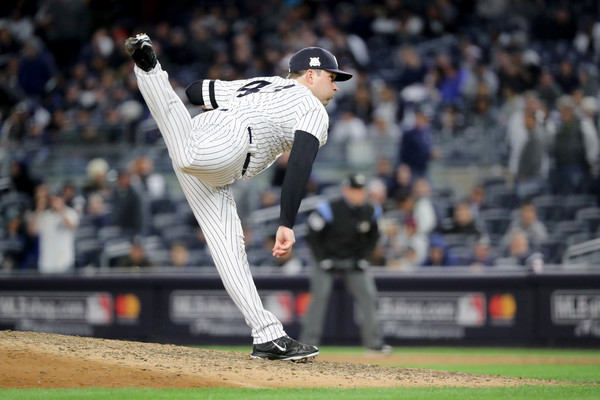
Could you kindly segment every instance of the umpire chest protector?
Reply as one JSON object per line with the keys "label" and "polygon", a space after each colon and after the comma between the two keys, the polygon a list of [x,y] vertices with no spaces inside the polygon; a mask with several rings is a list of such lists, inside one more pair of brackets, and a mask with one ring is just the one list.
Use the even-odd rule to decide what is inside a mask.
{"label": "umpire chest protector", "polygon": [[309,241],[311,246],[319,259],[329,258],[338,259],[361,259],[368,256],[378,235],[377,225],[374,216],[374,207],[368,204],[356,207],[349,204],[343,198],[332,202],[323,204],[309,219],[310,236]]}

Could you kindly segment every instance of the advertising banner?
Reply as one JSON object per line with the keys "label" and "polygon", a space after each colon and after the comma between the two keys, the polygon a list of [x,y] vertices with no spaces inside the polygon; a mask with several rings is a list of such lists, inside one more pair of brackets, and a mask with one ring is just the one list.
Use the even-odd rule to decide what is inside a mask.
{"label": "advertising banner", "polygon": [[545,306],[542,310],[542,334],[545,336],[553,336],[566,338],[591,339],[600,340],[600,289],[592,290],[566,289],[558,289],[554,290],[545,290],[546,296],[542,296],[542,302]]}
{"label": "advertising banner", "polygon": [[29,331],[87,336],[96,336],[142,338],[148,337],[150,333],[148,329],[150,323],[147,318],[151,312],[151,298],[150,293],[139,292],[112,292],[100,290],[96,291],[0,291],[0,329],[24,330]]}
{"label": "advertising banner", "polygon": [[[440,340],[449,341],[472,340],[522,340],[531,338],[533,334],[532,294],[522,289],[517,290],[508,288],[498,290],[472,291],[391,291],[379,292],[378,301],[378,317],[381,322],[382,333],[388,342],[407,341],[429,341]],[[361,314],[355,305],[351,310],[349,321],[344,330],[355,339],[359,339]]]}
{"label": "advertising banner", "polygon": [[[166,314],[162,324],[158,324],[162,335],[175,335],[191,337],[194,341],[200,339],[206,340],[229,341],[233,338],[250,340],[250,329],[246,324],[242,314],[224,290],[174,290],[165,293],[162,303],[166,305]],[[296,296],[293,292],[282,290],[265,290],[260,292],[262,302],[266,309],[273,313],[284,325],[288,331],[290,327],[297,330],[297,301]]]}

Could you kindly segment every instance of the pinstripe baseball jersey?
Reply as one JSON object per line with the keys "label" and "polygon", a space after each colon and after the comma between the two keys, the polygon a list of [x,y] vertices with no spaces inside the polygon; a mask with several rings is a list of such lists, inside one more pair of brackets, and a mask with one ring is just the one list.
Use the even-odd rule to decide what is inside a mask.
{"label": "pinstripe baseball jersey", "polygon": [[[208,80],[199,81],[192,85],[201,85],[202,90],[197,92],[200,96],[196,103],[205,105],[207,110],[217,109],[217,113],[223,112],[237,120],[241,126],[251,127],[252,142],[248,151],[251,155],[249,166],[241,179],[250,179],[269,167],[279,155],[291,149],[296,129],[307,132],[317,137],[320,147],[326,143],[329,123],[329,118],[324,106],[312,93],[308,88],[294,80],[274,76],[232,81]],[[215,115],[211,119],[220,117]]]}

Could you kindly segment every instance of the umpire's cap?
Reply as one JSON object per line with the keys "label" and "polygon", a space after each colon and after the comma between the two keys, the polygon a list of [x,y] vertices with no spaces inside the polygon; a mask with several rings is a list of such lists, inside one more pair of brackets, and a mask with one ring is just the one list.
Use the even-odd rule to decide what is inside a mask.
{"label": "umpire's cap", "polygon": [[355,174],[350,174],[343,182],[343,186],[358,189],[363,188],[366,184],[366,177],[362,174],[357,173]]}
{"label": "umpire's cap", "polygon": [[311,69],[320,69],[335,73],[336,75],[335,81],[344,81],[349,80],[352,76],[352,74],[339,70],[339,69],[336,57],[329,51],[319,47],[308,47],[299,51],[292,56],[290,60],[289,71],[291,73]]}

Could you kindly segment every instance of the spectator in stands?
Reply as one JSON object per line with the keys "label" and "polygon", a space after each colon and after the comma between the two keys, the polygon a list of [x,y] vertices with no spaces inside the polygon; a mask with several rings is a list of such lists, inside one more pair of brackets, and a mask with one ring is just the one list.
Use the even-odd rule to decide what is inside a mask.
{"label": "spectator in stands", "polygon": [[515,178],[515,190],[518,197],[522,200],[542,193],[545,189],[546,173],[548,166],[548,145],[549,135],[545,126],[536,119],[535,113],[531,112],[525,112],[523,116],[524,118],[524,126],[526,133],[526,138],[518,156],[517,168]]}
{"label": "spectator in stands", "polygon": [[454,266],[456,262],[442,235],[438,234],[432,234],[429,238],[429,246],[427,256],[425,260],[422,265],[425,266],[430,266],[441,267]]}
{"label": "spectator in stands", "polygon": [[36,16],[39,26],[45,36],[48,40],[50,49],[56,57],[57,63],[62,67],[67,67],[74,61],[84,43],[88,38],[91,19],[90,9],[85,1],[81,0],[73,0],[71,1],[54,1],[44,2],[42,7],[40,7]]}
{"label": "spectator in stands", "polygon": [[597,164],[599,153],[599,142],[596,130],[589,119],[580,119],[576,114],[576,106],[571,96],[563,96],[558,100],[557,105],[560,115],[560,121],[551,146],[551,155],[554,161],[554,170],[550,175],[552,179],[551,186],[554,194],[579,194],[588,192],[591,178],[591,168]]}
{"label": "spectator in stands", "polygon": [[[536,146],[545,144],[543,127],[540,126],[544,117],[544,113],[541,109],[539,98],[535,92],[531,91],[524,94],[524,101],[523,106],[516,109],[508,118],[506,130],[506,138],[508,146],[510,150],[508,164],[509,170],[514,178],[518,178],[519,168],[522,153],[527,143],[531,144],[527,152],[533,153],[542,151],[542,154],[538,154],[540,160],[537,164],[541,164],[543,160],[543,147]],[[525,116],[528,115],[528,121],[529,125],[526,125]],[[532,136],[534,141],[528,142]]]}
{"label": "spectator in stands", "polygon": [[154,162],[148,155],[140,155],[133,160],[132,165],[132,174],[131,178],[133,186],[137,188],[140,194],[149,198],[150,199],[155,199],[164,198],[167,192],[166,182],[164,178],[161,174],[154,172]]}
{"label": "spectator in stands", "polygon": [[399,164],[395,169],[392,178],[388,182],[388,189],[389,197],[395,199],[402,198],[408,196],[412,193],[412,185],[413,177],[410,166],[406,164]]}
{"label": "spectator in stands", "polygon": [[416,83],[423,83],[426,75],[427,75],[427,68],[423,63],[421,58],[413,46],[407,45],[401,47],[396,56],[397,61],[396,62],[399,72],[397,79],[397,88],[402,89]]}
{"label": "spectator in stands", "polygon": [[398,221],[388,230],[382,232],[385,239],[384,245],[386,266],[391,269],[404,269],[421,265],[425,260],[428,250],[428,239],[427,235],[417,232],[415,220],[412,216],[408,216],[402,221]]}
{"label": "spectator in stands", "polygon": [[589,119],[590,123],[593,125],[597,132],[599,132],[600,125],[599,116],[599,103],[596,97],[590,96],[585,96],[582,100],[581,105],[582,119]]}
{"label": "spectator in stands", "polygon": [[512,237],[515,232],[524,232],[526,235],[529,243],[537,246],[548,237],[548,232],[546,226],[538,219],[537,210],[534,204],[529,202],[521,204],[518,217],[512,221],[503,237],[503,243],[508,246]]}
{"label": "spectator in stands", "polygon": [[171,246],[169,251],[171,263],[171,266],[183,268],[192,266],[190,258],[189,250],[185,244],[181,242],[174,242]]}
{"label": "spectator in stands", "polygon": [[387,111],[378,107],[373,114],[373,119],[372,123],[368,125],[368,137],[371,139],[388,141],[388,143],[393,143],[397,139],[401,137],[401,131],[395,119],[391,119],[386,115]]}
{"label": "spectator in stands", "polygon": [[397,119],[399,111],[398,96],[397,92],[390,86],[383,84],[377,92],[378,95],[375,101],[374,109],[372,113],[374,129],[371,129],[371,133],[372,137],[383,139],[398,139],[401,133],[398,126]]}
{"label": "spectator in stands", "polygon": [[86,171],[87,173],[87,181],[84,186],[83,191],[86,197],[95,192],[101,194],[106,199],[110,199],[112,196],[112,190],[108,182],[107,177],[109,166],[107,162],[102,158],[94,158],[88,162]]}
{"label": "spectator in stands", "polygon": [[567,59],[563,59],[559,64],[559,71],[556,77],[556,81],[558,85],[561,89],[562,93],[568,94],[572,94],[574,90],[580,87],[579,77],[578,79],[577,73],[571,61]]}
{"label": "spectator in stands", "polygon": [[394,218],[398,221],[402,222],[408,218],[412,218],[415,223],[417,232],[423,232],[429,225],[429,216],[426,216],[426,218],[423,222],[418,219],[424,214],[415,215],[414,213],[416,200],[415,196],[412,194],[400,194],[394,199],[395,203],[395,208],[387,213],[386,217]]}
{"label": "spectator in stands", "polygon": [[486,267],[494,265],[495,259],[492,255],[490,238],[486,235],[481,235],[475,242],[472,247],[472,254],[470,258],[467,262],[467,265],[474,267]]}
{"label": "spectator in stands", "polygon": [[150,267],[154,266],[151,260],[147,256],[142,244],[139,240],[133,240],[133,241],[130,247],[128,255],[117,260],[116,267],[130,267],[139,268]]}
{"label": "spectator in stands", "polygon": [[23,218],[23,213],[15,212],[11,212],[6,215],[8,222],[6,225],[6,233],[3,239],[3,250],[1,255],[0,253],[0,269],[7,270],[17,270],[24,269],[25,254],[28,237],[27,239],[26,225]]}
{"label": "spectator in stands", "polygon": [[482,135],[497,127],[497,119],[495,112],[492,108],[490,98],[487,96],[479,95],[474,100],[473,109],[468,114],[469,116],[466,125],[477,130],[477,135]]}
{"label": "spectator in stands", "polygon": [[534,269],[535,271],[539,271],[543,262],[543,255],[531,248],[529,241],[525,232],[521,231],[514,231],[510,237],[508,248],[505,252],[506,257],[497,259],[496,261],[496,265],[510,265],[525,266]]}
{"label": "spectator in stands", "polygon": [[382,181],[386,185],[386,189],[388,196],[393,196],[391,191],[396,178],[395,173],[394,166],[391,160],[388,157],[382,156],[377,158],[375,165],[375,169],[374,178]]}
{"label": "spectator in stands", "polygon": [[449,104],[443,107],[439,121],[439,130],[442,137],[446,139],[451,139],[457,137],[463,136],[465,132],[465,119],[463,114],[457,105]]}
{"label": "spectator in stands", "polygon": [[72,208],[81,216],[84,214],[85,203],[86,201],[84,197],[78,193],[78,187],[73,182],[69,181],[65,181],[62,186],[62,195],[65,201],[66,205]]}
{"label": "spectator in stands", "polygon": [[33,199],[35,188],[38,183],[36,179],[32,177],[29,171],[29,167],[28,163],[23,160],[12,160],[10,167],[10,173],[11,185],[13,189],[28,196],[29,198]]}
{"label": "spectator in stands", "polygon": [[365,141],[368,135],[367,125],[366,127],[364,120],[356,116],[356,114],[351,110],[345,110],[341,112],[338,122],[331,129],[329,135],[329,140],[334,143],[345,145],[352,142],[360,142]]}
{"label": "spectator in stands", "polygon": [[436,64],[439,75],[438,89],[439,89],[442,102],[448,104],[459,104],[462,100],[462,86],[468,73],[456,61],[445,55],[441,55],[437,57]]}
{"label": "spectator in stands", "polygon": [[498,91],[498,78],[495,72],[490,68],[489,64],[483,61],[478,61],[473,72],[468,74],[462,87],[462,90],[465,97],[472,102],[481,97],[491,99],[495,97]]}
{"label": "spectator in stands", "polygon": [[551,72],[547,69],[542,71],[539,80],[539,82],[536,88],[536,92],[538,93],[543,106],[547,110],[551,110],[554,106],[557,99],[561,96],[562,92],[560,86],[557,85]]}
{"label": "spectator in stands", "polygon": [[475,220],[471,212],[470,204],[466,201],[461,201],[455,205],[452,218],[448,225],[442,225],[440,232],[443,234],[457,234],[474,237],[478,237],[482,234],[481,230],[477,225]]}
{"label": "spectator in stands", "polygon": [[429,178],[428,171],[430,160],[436,155],[433,143],[433,138],[430,127],[430,118],[424,106],[418,107],[415,111],[415,122],[412,128],[403,133],[398,153],[398,165],[405,164],[410,167],[411,172],[413,179],[420,177]]}
{"label": "spectator in stands", "polygon": [[387,192],[387,188],[384,182],[379,178],[371,179],[367,185],[367,190],[368,198],[370,203],[379,207],[384,211],[390,209],[391,205],[388,200]]}
{"label": "spectator in stands", "polygon": [[29,96],[35,99],[40,99],[45,94],[47,83],[53,78],[54,68],[52,55],[44,50],[42,42],[37,37],[26,41],[23,47],[23,56],[21,57],[18,69],[18,82],[21,89]]}
{"label": "spectator in stands", "polygon": [[79,223],[79,217],[75,210],[65,205],[65,202],[60,191],[50,194],[48,201],[46,196],[39,196],[36,200],[36,209],[31,222],[30,229],[39,235],[39,253],[38,270],[42,273],[63,273],[73,271],[75,264],[75,232]]}
{"label": "spectator in stands", "polygon": [[[342,110],[350,111],[352,115],[367,124],[371,122],[374,108],[373,101],[371,94],[371,90],[368,84],[365,82],[358,85],[352,94],[352,96],[349,100],[351,104],[346,104],[342,103],[340,107]],[[344,117],[344,111],[340,114],[338,121],[342,120]],[[358,126],[353,127],[357,130]],[[354,123],[355,126],[359,124]]]}
{"label": "spectator in stands", "polygon": [[92,193],[88,198],[86,207],[85,214],[82,220],[82,225],[91,225],[97,230],[112,224],[112,219],[110,213],[107,211],[106,206],[104,199],[100,194],[96,193]]}
{"label": "spectator in stands", "polygon": [[412,215],[418,223],[417,230],[419,234],[429,235],[437,226],[438,220],[434,207],[431,200],[431,188],[428,180],[424,178],[419,178],[414,181],[412,189],[412,195],[415,199]]}
{"label": "spectator in stands", "polygon": [[487,207],[486,191],[484,186],[478,184],[473,187],[470,192],[468,201],[470,206],[470,210],[473,218],[478,225],[480,212]]}
{"label": "spectator in stands", "polygon": [[115,189],[112,203],[113,209],[113,216],[115,225],[121,228],[123,234],[130,237],[133,237],[141,233],[142,221],[142,213],[141,200],[139,195],[134,189],[131,184],[131,175],[129,171],[125,170],[121,170],[118,175],[117,184]]}

